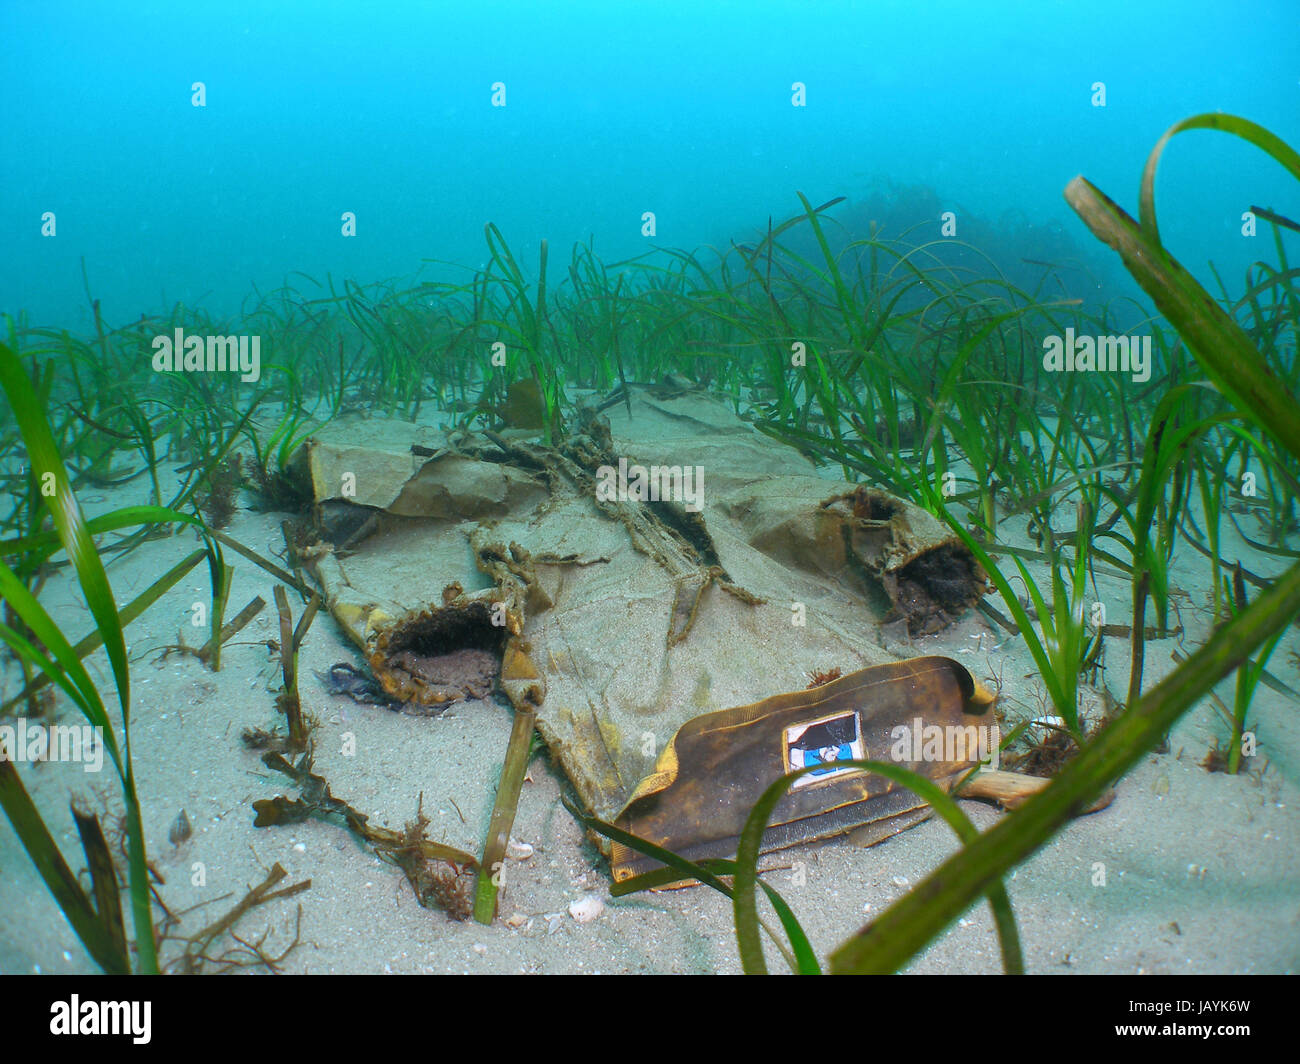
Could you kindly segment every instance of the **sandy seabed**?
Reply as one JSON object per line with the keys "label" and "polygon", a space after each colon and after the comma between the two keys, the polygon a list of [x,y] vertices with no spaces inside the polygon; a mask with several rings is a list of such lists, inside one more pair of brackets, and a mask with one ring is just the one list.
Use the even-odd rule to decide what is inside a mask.
{"label": "sandy seabed", "polygon": [[[496,923],[459,922],[418,905],[406,878],[337,823],[312,820],[286,827],[253,828],[253,800],[298,792],[239,741],[244,728],[275,726],[280,662],[266,644],[279,636],[271,576],[229,551],[234,573],[228,617],[258,594],[269,604],[224,650],[220,672],[162,648],[181,639],[199,646],[207,630],[191,626],[193,603],[210,601],[205,565],[197,567],[127,631],[133,688],[133,750],[150,856],[166,882],[158,889],[182,922],[160,949],[163,965],[179,961],[183,939],[223,914],[278,861],[289,873],[282,886],[310,878],[310,890],[246,914],[234,930],[276,957],[298,937],[279,970],[317,973],[703,973],[740,971],[729,901],[704,887],[610,899],[608,865],[559,800],[567,785],[543,753],[533,759],[513,834],[526,858],[508,860]],[[1207,700],[1182,718],[1167,753],[1147,755],[1120,783],[1110,808],[1072,823],[1007,880],[1029,972],[1043,973],[1272,973],[1300,969],[1300,716],[1293,701],[1261,685],[1251,710],[1260,752],[1239,777],[1208,772],[1199,762],[1228,728]],[[318,718],[315,765],[335,793],[379,824],[398,830],[415,817],[421,795],[430,839],[480,853],[512,720],[507,704],[494,698],[457,703],[440,717],[414,717],[329,694],[317,675],[338,661],[360,662],[332,619],[322,611],[300,652],[300,691],[304,708]],[[957,849],[951,829],[932,819],[868,850],[839,839],[785,850],[769,879],[789,901],[821,958]],[[82,973],[96,968],[49,895],[6,819],[0,822],[0,973]],[[1003,708],[1013,722],[1047,709],[1028,650],[972,610],[944,633],[886,647],[898,655],[950,654],[989,686],[1000,686]],[[70,791],[120,811],[112,767],[91,775],[75,764],[39,763],[22,769],[26,784],[74,868],[83,864],[68,806]],[[1198,646],[1209,630],[1208,562],[1189,551],[1175,557],[1170,580],[1175,596],[1184,636],[1147,643],[1147,686],[1173,668],[1173,652]],[[980,904],[961,916],[908,970],[928,973],[1001,971],[1000,951],[987,906]],[[128,601],[194,548],[193,534],[143,544],[107,568],[119,603]],[[93,626],[65,569],[49,581],[41,601],[75,639]],[[227,532],[266,556],[284,553],[279,515],[240,509]],[[1299,689],[1294,626],[1269,662],[1271,673]],[[1128,642],[1109,638],[1107,679],[1117,694],[1127,683]],[[142,500],[125,490],[82,496],[91,513]],[[86,662],[111,707],[112,677],[102,650]],[[961,802],[981,831],[1005,815],[985,803]],[[1127,580],[1102,576],[1098,588],[1114,602],[1129,600]],[[580,923],[569,906],[591,895],[603,901],[596,918]],[[83,721],[61,692],[54,701],[54,719],[66,725]],[[190,839],[174,845],[168,833],[182,809],[193,826]],[[2,673],[6,698],[18,690],[17,668]],[[238,946],[229,936],[209,952]],[[1231,679],[1218,690],[1231,704]],[[1225,556],[1240,547],[1225,536]]]}

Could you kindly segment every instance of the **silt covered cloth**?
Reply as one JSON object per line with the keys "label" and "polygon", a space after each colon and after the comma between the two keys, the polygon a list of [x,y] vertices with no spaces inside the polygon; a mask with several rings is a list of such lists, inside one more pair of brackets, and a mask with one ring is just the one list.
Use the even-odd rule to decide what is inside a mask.
{"label": "silt covered cloth", "polygon": [[[906,710],[947,720],[986,710],[967,672],[956,664],[909,667],[880,647],[880,626],[891,623],[915,634],[939,630],[984,593],[985,578],[963,545],[931,514],[874,488],[828,479],[797,451],[759,432],[710,395],[670,385],[635,388],[615,406],[587,404],[569,434],[551,447],[521,433],[446,431],[375,419],[330,425],[308,442],[301,459],[316,505],[316,542],[302,552],[324,591],[328,607],[367,659],[384,690],[414,712],[437,712],[460,695],[453,674],[470,652],[499,661],[498,688],[517,709],[535,710],[538,729],[581,798],[598,818],[653,829],[676,847],[725,847],[758,782],[815,748],[790,728],[819,728],[823,747],[861,744],[877,756],[879,724]],[[800,787],[784,805],[771,847],[846,830],[877,816],[866,804],[886,784],[877,778],[847,773]],[[843,678],[809,692],[811,674],[837,671]],[[616,856],[616,875],[636,863]]]}

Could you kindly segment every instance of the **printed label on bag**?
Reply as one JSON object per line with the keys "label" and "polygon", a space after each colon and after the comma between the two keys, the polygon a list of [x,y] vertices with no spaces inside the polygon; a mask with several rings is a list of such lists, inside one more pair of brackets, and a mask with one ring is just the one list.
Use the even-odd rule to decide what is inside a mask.
{"label": "printed label on bag", "polygon": [[783,740],[785,769],[787,773],[815,765],[824,766],[802,777],[793,784],[794,789],[860,770],[853,768],[835,768],[835,762],[866,758],[858,715],[854,710],[818,720],[791,726],[784,729]]}

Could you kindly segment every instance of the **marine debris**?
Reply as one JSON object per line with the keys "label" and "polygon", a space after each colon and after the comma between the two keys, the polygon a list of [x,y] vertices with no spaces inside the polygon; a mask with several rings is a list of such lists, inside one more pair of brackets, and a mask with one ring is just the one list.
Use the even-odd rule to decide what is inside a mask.
{"label": "marine debris", "polygon": [[440,909],[453,919],[464,920],[471,914],[478,861],[468,853],[428,839],[426,831],[429,820],[423,813],[423,795],[419,800],[415,819],[399,832],[369,824],[369,817],[333,795],[326,780],[312,770],[311,754],[305,753],[292,763],[273,750],[263,755],[263,763],[293,780],[303,796],[295,800],[281,795],[253,801],[255,827],[285,826],[313,817],[325,818],[338,817],[355,834],[373,847],[377,855],[402,869],[422,907]]}

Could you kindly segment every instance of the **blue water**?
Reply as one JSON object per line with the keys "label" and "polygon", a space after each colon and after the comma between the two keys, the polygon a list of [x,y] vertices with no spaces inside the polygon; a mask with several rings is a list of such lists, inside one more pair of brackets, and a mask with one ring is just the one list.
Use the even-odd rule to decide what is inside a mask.
{"label": "blue water", "polygon": [[[90,323],[80,260],[110,323],[163,311],[179,300],[224,315],[296,272],[364,282],[445,271],[425,259],[477,266],[485,259],[484,223],[496,222],[523,263],[533,264],[543,237],[561,271],[575,242],[590,240],[606,262],[665,246],[725,245],[800,211],[796,189],[816,204],[841,194],[853,202],[894,186],[928,186],[961,224],[976,216],[1017,229],[1013,258],[1039,234],[1050,252],[1064,239],[1107,259],[1060,197],[1067,180],[1082,172],[1134,214],[1141,166],[1158,136],[1177,119],[1215,109],[1254,118],[1294,145],[1300,142],[1300,6],[1293,0],[1269,3],[688,2],[612,3],[87,3],[7,1],[0,10],[0,159],[0,312],[28,311],[33,323],[85,328]],[[1300,216],[1295,185],[1275,163],[1234,138],[1199,131],[1177,139],[1166,155],[1158,188],[1162,233],[1173,252],[1204,280],[1212,258],[1235,293],[1251,260],[1274,257],[1267,231],[1253,241],[1240,235],[1240,215],[1252,202]],[[357,236],[340,236],[342,212],[356,212]],[[55,212],[57,236],[40,235],[45,211]],[[1091,106],[1093,82],[1105,83],[1106,107]],[[806,84],[806,107],[791,106],[793,83]],[[192,83],[206,85],[206,107],[191,105]],[[641,235],[644,211],[656,213],[656,236]],[[505,107],[491,106],[495,82],[505,84]]]}

